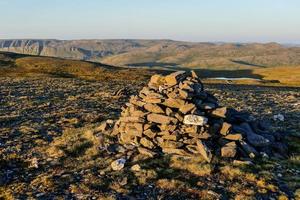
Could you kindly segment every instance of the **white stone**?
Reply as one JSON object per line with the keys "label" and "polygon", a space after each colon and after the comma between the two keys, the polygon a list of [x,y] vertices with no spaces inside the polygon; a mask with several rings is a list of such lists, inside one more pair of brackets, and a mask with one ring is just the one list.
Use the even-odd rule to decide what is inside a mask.
{"label": "white stone", "polygon": [[285,119],[283,115],[281,114],[276,114],[278,115],[274,115],[273,118],[275,121],[284,121]]}
{"label": "white stone", "polygon": [[185,114],[184,119],[183,123],[185,124],[194,125],[202,126],[206,124],[207,124],[208,120],[207,118],[203,116],[196,115],[190,114],[192,115],[186,115]]}
{"label": "white stone", "polygon": [[111,165],[112,169],[116,171],[118,171],[124,168],[124,166],[126,162],[127,161],[123,158],[119,159],[118,159],[112,162]]}

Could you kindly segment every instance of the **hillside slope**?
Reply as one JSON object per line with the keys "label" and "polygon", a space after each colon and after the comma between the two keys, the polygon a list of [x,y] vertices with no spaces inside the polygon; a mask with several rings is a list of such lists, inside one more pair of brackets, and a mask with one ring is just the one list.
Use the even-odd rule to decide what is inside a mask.
{"label": "hillside slope", "polygon": [[5,51],[33,55],[37,55],[93,61],[99,62],[111,65],[124,66],[171,68],[179,68],[183,67],[194,68],[225,69],[250,69],[259,67],[300,65],[300,47],[288,47],[275,43],[261,44],[257,43],[247,44],[234,44],[196,43],[167,40],[67,40],[0,40],[0,51]]}
{"label": "hillside slope", "polygon": [[153,72],[148,72],[146,73],[144,69],[131,69],[123,68],[97,63],[83,61],[49,57],[35,56],[21,55],[23,54],[8,53],[0,52],[0,77],[25,77],[31,76],[56,77],[77,78],[93,80],[108,80],[112,81],[115,80],[126,79],[130,81],[139,81],[142,79],[148,78]]}

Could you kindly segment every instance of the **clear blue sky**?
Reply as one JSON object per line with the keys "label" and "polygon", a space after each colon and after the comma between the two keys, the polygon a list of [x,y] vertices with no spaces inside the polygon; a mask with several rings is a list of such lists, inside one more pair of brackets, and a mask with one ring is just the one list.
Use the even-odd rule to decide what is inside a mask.
{"label": "clear blue sky", "polygon": [[0,38],[45,38],[68,39],[112,39],[116,38],[125,39],[131,38],[142,39],[169,39],[191,41],[214,41],[237,42],[265,42],[300,43],[300,0],[0,0]]}

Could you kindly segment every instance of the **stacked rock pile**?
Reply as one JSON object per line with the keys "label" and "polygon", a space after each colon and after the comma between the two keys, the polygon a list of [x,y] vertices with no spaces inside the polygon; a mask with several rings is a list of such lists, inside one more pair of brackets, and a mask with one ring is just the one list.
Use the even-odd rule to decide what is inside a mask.
{"label": "stacked rock pile", "polygon": [[217,99],[213,95],[208,92],[204,91],[203,85],[195,72],[188,73],[182,71],[178,71],[166,76],[158,75],[152,76],[148,85],[141,90],[138,95],[130,97],[130,100],[122,110],[121,116],[115,124],[112,133],[118,137],[119,143],[128,148],[136,147],[140,153],[152,156],[161,152],[169,154],[190,155],[202,155],[205,160],[210,162],[214,155],[220,156],[226,158],[248,158],[252,159],[258,156],[264,156],[268,157],[273,156],[282,157],[286,155],[286,146],[281,142],[282,138],[280,134],[268,132],[267,128],[261,123],[254,120],[248,113],[240,112],[234,109],[220,106]]}

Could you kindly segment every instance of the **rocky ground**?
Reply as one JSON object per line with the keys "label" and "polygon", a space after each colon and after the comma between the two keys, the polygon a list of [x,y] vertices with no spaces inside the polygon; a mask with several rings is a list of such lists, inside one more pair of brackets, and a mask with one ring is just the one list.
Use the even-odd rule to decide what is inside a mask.
{"label": "rocky ground", "polygon": [[[115,139],[104,136],[97,129],[101,121],[109,119],[117,119],[121,112],[121,108],[128,100],[130,95],[137,93],[148,80],[138,82],[133,80],[89,81],[68,78],[0,78],[0,199],[136,199],[226,199],[230,198],[241,199],[293,199],[300,198],[300,163],[300,138],[300,97],[299,88],[270,87],[222,84],[206,84],[205,88],[216,96],[222,105],[251,112],[256,118],[269,122],[271,128],[286,133],[290,148],[290,158],[285,160],[257,160],[254,166],[236,166],[224,161],[208,164],[199,158],[189,159],[176,156],[163,156],[151,159],[136,155],[125,163],[125,167],[119,171],[113,171],[110,167],[111,162],[123,156],[113,150]],[[281,113],[285,120],[273,120],[273,116]]]}

